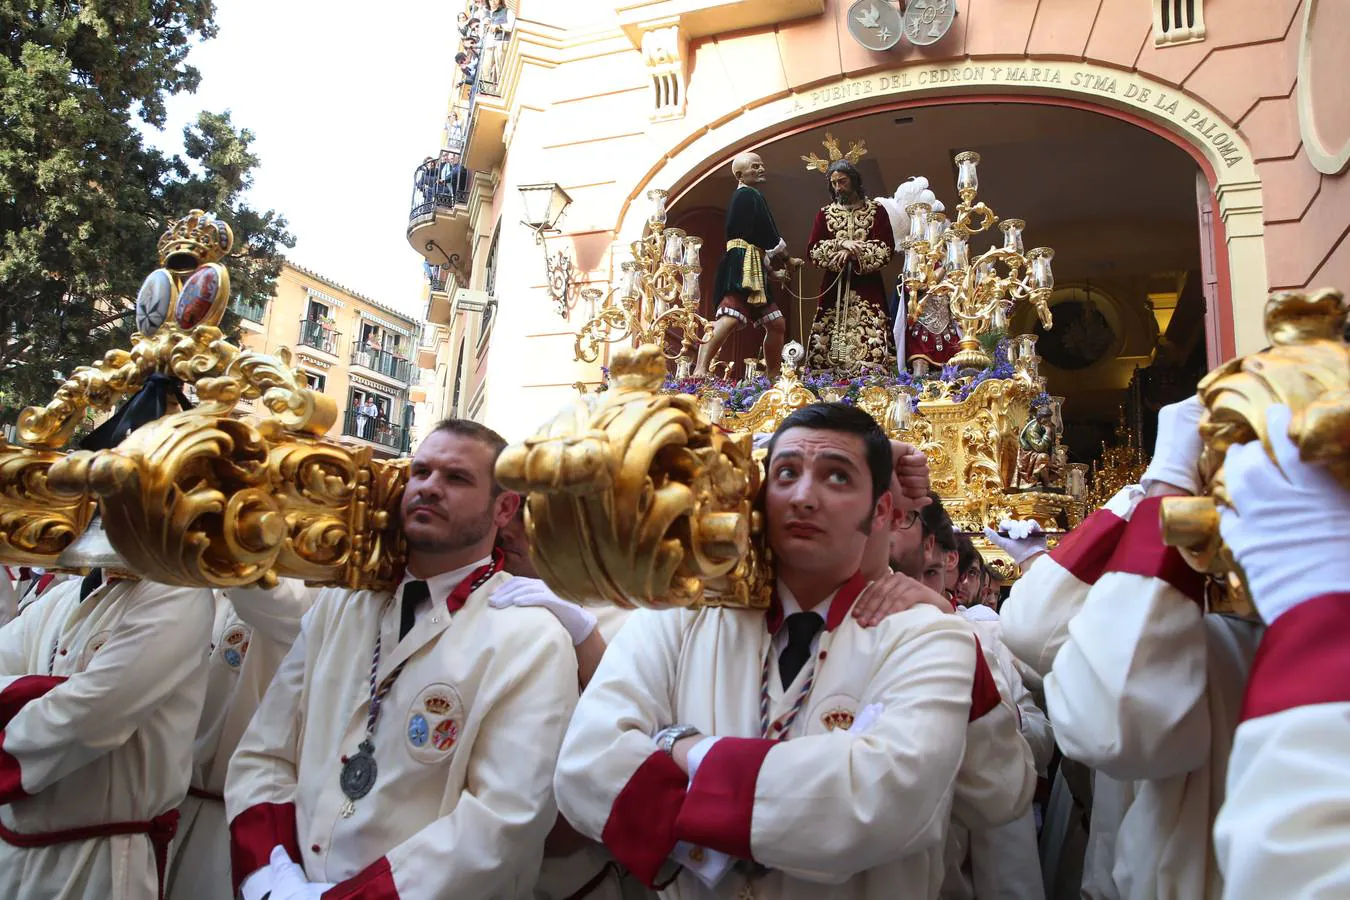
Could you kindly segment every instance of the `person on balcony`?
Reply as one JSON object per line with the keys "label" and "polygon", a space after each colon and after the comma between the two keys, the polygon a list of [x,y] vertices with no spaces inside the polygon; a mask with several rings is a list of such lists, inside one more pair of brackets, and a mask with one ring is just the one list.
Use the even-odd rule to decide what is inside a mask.
{"label": "person on balcony", "polygon": [[380,410],[368,395],[358,404],[356,411],[356,419],[357,437],[366,438],[370,420],[378,418]]}
{"label": "person on balcony", "polygon": [[441,195],[450,197],[453,204],[458,204],[467,200],[468,183],[468,173],[461,163],[461,158],[458,152],[443,150],[441,154],[441,163],[438,175]]}

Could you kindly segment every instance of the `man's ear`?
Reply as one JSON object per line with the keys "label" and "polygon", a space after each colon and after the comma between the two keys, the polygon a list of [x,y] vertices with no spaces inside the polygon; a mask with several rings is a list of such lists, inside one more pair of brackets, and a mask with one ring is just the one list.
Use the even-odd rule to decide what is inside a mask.
{"label": "man's ear", "polygon": [[873,514],[872,528],[888,530],[895,511],[893,502],[889,492],[883,492],[876,502]]}
{"label": "man's ear", "polygon": [[493,520],[496,528],[500,529],[510,522],[515,516],[522,502],[522,495],[509,491],[503,491],[495,498]]}

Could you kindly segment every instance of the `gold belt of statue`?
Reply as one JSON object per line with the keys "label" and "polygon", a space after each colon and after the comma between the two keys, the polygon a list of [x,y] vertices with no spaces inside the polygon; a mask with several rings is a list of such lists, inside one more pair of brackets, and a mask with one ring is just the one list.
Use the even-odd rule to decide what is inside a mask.
{"label": "gold belt of statue", "polygon": [[748,291],[747,302],[753,306],[763,305],[768,301],[765,291],[766,287],[761,248],[743,239],[730,239],[727,244],[727,250],[739,249],[745,251],[741,274],[741,286]]}

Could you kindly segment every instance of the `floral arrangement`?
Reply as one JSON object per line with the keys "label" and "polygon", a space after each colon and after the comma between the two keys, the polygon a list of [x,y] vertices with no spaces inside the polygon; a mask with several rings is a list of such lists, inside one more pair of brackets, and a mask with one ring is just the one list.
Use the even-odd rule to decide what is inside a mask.
{"label": "floral arrangement", "polygon": [[[950,398],[957,403],[967,400],[982,382],[991,379],[1008,379],[1014,376],[1014,368],[1007,358],[1008,339],[1004,336],[992,350],[995,364],[972,375],[962,375],[957,366],[948,364],[935,374],[916,378],[908,372],[873,370],[850,377],[831,372],[807,372],[801,379],[803,385],[822,398],[837,393],[839,402],[849,405],[855,405],[862,392],[869,387],[880,387],[889,391],[898,386],[920,396],[926,383],[940,381],[950,386]],[[749,383],[738,383],[727,379],[683,378],[667,377],[662,387],[663,392],[694,394],[711,389],[725,397],[725,411],[737,414],[747,412],[762,393],[772,387],[772,382],[761,374]],[[1043,393],[1033,401],[1033,408],[1049,402],[1049,396]],[[602,370],[607,381],[609,370]]]}

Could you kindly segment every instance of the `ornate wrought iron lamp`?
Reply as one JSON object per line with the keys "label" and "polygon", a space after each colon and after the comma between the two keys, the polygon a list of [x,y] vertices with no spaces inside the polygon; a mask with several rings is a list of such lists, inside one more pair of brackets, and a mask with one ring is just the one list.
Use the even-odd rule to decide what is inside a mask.
{"label": "ornate wrought iron lamp", "polygon": [[519,186],[519,190],[525,209],[525,217],[522,222],[535,233],[536,241],[544,249],[549,295],[557,305],[559,314],[566,319],[568,314],[570,289],[574,267],[572,258],[562,249],[550,258],[545,242],[545,234],[557,234],[557,224],[572,202],[570,197],[557,183],[549,182]]}

